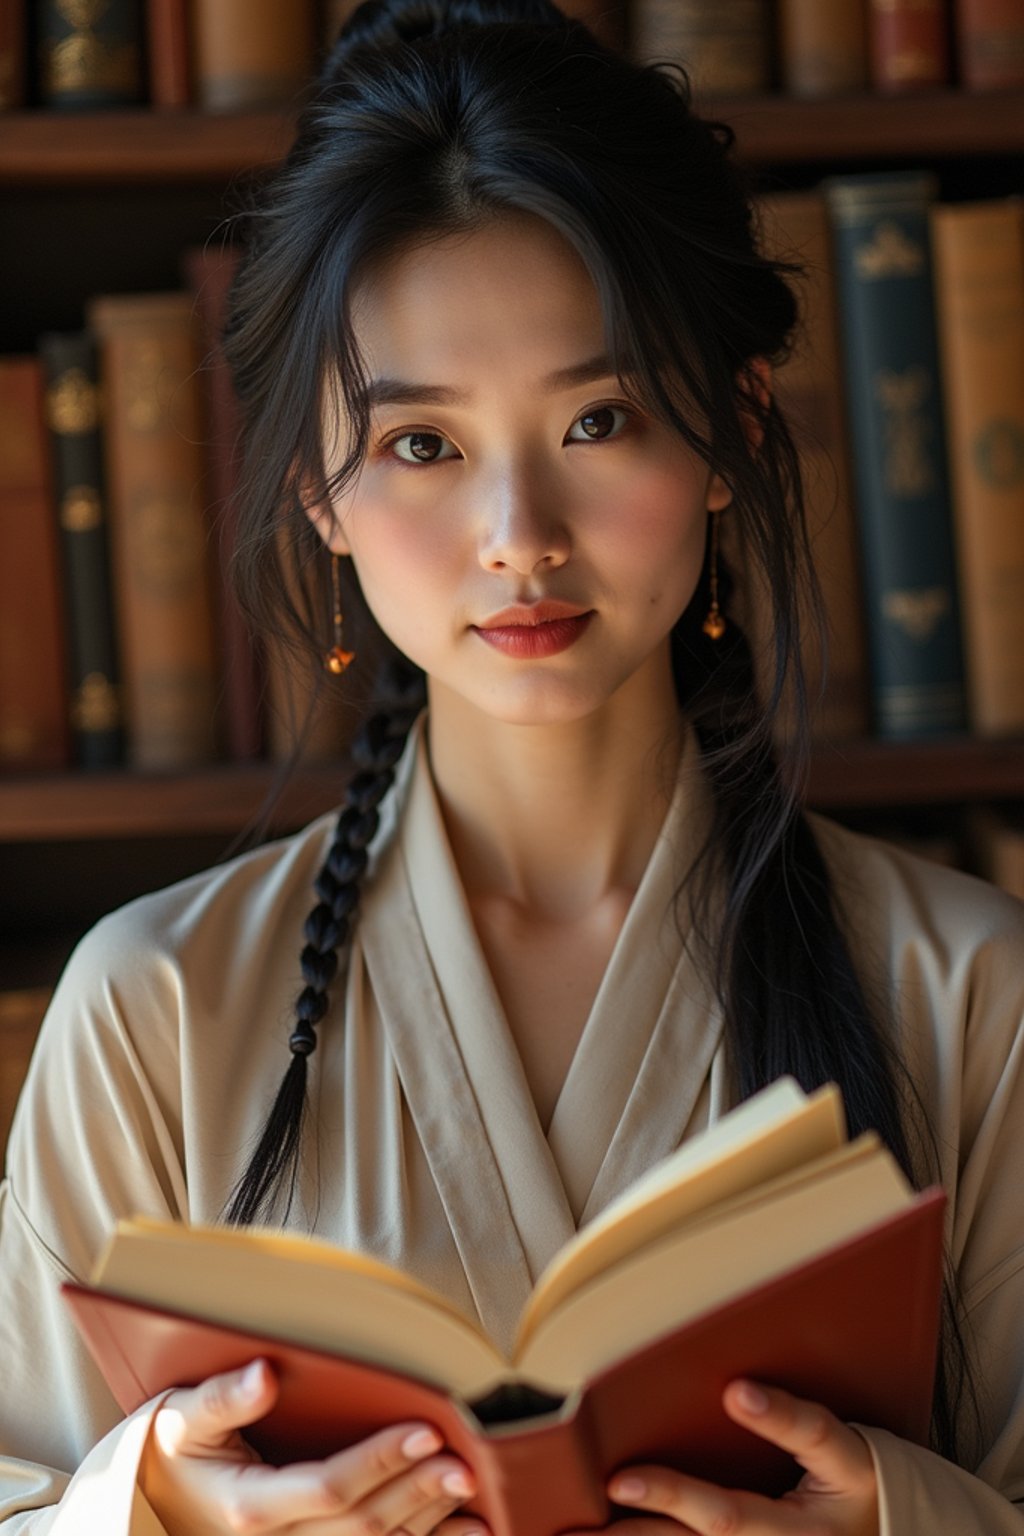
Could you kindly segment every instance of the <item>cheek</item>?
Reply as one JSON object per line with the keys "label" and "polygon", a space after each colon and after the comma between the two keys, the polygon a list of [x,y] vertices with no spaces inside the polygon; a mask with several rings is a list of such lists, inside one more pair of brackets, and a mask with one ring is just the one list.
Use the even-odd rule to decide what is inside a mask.
{"label": "cheek", "polygon": [[678,471],[635,478],[607,514],[606,533],[609,557],[622,576],[647,587],[652,607],[674,606],[679,612],[692,595],[703,561],[707,532],[707,514],[703,493],[703,483],[690,474],[681,476]]}

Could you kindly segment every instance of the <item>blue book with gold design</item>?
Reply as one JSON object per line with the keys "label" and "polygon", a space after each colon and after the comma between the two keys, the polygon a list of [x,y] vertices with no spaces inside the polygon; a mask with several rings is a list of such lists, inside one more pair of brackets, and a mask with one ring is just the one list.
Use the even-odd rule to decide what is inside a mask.
{"label": "blue book with gold design", "polygon": [[943,418],[928,219],[928,207],[937,197],[937,179],[932,173],[911,171],[828,178],[822,185],[830,211],[862,559],[876,729],[882,737],[906,739],[959,731],[966,728],[965,692],[957,597],[956,563]]}

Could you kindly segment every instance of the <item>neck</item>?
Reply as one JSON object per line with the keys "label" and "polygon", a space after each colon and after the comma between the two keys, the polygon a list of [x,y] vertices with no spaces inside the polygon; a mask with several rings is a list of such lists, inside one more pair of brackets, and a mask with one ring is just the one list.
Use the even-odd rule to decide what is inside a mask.
{"label": "neck", "polygon": [[521,725],[494,719],[442,687],[429,684],[428,747],[436,790],[452,850],[468,899],[501,898],[537,916],[564,921],[587,913],[610,895],[635,891],[646,868],[674,792],[685,731],[669,673],[659,676],[632,678],[601,711],[580,719],[551,725]]}

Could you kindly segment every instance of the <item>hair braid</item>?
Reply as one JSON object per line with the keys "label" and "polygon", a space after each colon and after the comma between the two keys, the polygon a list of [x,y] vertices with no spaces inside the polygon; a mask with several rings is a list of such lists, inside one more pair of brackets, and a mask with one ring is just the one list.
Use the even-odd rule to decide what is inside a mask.
{"label": "hair braid", "polygon": [[353,933],[370,846],[379,826],[379,806],[391,785],[410,730],[424,700],[423,675],[407,664],[397,663],[391,676],[388,702],[365,722],[350,749],[356,772],[347,787],[329,851],[313,884],[318,900],[304,923],[305,942],[300,961],[304,985],[295,1002],[295,1025],[288,1040],[292,1058],[272,1106],[256,1150],[228,1202],[224,1217],[231,1224],[247,1225],[268,1214],[287,1178],[286,1216],[291,1206],[298,1172],[298,1156],[307,1095],[307,1059],[317,1047],[316,1027],[329,1009],[328,991]]}

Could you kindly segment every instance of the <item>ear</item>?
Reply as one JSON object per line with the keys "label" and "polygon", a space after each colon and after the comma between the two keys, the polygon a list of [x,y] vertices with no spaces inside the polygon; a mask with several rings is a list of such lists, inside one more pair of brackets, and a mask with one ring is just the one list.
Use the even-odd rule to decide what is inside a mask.
{"label": "ear", "polygon": [[330,498],[321,492],[319,496],[308,481],[302,480],[297,484],[296,489],[303,510],[325,545],[333,553],[346,556],[351,553],[350,545],[344,535],[342,526]]}
{"label": "ear", "polygon": [[736,378],[740,391],[757,402],[759,410],[741,409],[741,419],[748,444],[752,451],[756,451],[763,441],[764,429],[760,414],[767,411],[771,402],[772,368],[770,363],[765,357],[755,356],[747,361]]}

